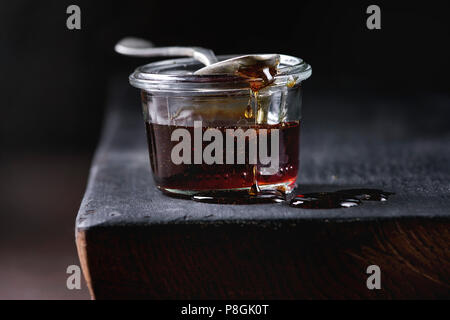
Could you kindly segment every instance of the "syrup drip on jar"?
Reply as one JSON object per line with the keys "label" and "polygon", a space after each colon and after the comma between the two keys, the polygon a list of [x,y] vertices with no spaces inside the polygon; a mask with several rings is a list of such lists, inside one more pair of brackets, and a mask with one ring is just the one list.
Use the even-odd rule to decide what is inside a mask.
{"label": "syrup drip on jar", "polygon": [[[242,66],[236,71],[236,75],[245,79],[249,79],[250,93],[250,97],[249,102],[244,112],[244,117],[247,119],[255,118],[255,125],[261,124],[265,117],[264,110],[261,105],[259,99],[259,91],[265,88],[274,82],[277,71],[277,67],[280,61],[276,61],[275,64],[268,64],[265,62],[258,61],[253,64]],[[253,184],[248,192],[250,196],[255,196],[262,192],[258,184],[257,175],[258,172],[257,165],[254,165],[253,170]],[[253,113],[252,100],[256,106],[256,115]]]}

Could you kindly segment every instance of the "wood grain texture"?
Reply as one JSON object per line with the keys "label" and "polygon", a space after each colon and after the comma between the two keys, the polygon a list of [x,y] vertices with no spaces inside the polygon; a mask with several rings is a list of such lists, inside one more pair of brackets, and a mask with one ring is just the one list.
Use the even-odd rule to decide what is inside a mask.
{"label": "wood grain texture", "polygon": [[[157,191],[152,180],[146,146],[143,121],[140,117],[138,92],[128,90],[124,80],[113,87],[103,136],[91,169],[91,176],[76,222],[77,245],[84,272],[95,298],[275,298],[450,298],[449,275],[450,171],[449,129],[442,118],[448,111],[449,97],[431,96],[410,99],[315,97],[306,99],[302,134],[300,180],[302,192],[332,191],[347,188],[379,188],[397,193],[386,203],[365,203],[361,206],[347,209],[315,210],[299,209],[280,204],[243,205],[215,205],[170,198]],[[382,271],[382,290],[371,291],[366,288],[366,267],[372,264],[379,265]],[[414,110],[427,109],[428,118],[410,112],[413,103]]]}

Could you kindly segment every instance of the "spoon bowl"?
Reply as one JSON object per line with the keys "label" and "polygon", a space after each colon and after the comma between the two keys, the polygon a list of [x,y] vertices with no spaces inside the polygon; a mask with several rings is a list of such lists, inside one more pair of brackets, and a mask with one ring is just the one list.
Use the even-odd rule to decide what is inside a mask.
{"label": "spoon bowl", "polygon": [[229,59],[224,60],[204,67],[194,72],[195,75],[227,74],[234,74],[242,68],[247,68],[258,65],[261,67],[275,68],[278,64],[280,60],[280,56],[277,54],[254,54],[250,55],[239,56]]}

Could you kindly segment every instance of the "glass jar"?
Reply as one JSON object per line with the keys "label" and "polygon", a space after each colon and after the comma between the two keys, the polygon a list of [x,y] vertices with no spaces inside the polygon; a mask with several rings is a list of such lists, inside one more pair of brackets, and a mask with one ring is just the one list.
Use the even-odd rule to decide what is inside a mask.
{"label": "glass jar", "polygon": [[[299,162],[301,111],[301,82],[311,76],[311,67],[299,58],[280,54],[280,62],[273,83],[257,92],[250,90],[252,82],[262,79],[247,79],[234,75],[194,75],[195,71],[204,66],[192,58],[167,60],[141,66],[129,77],[130,83],[141,90],[143,113],[146,125],[151,167],[156,186],[165,193],[183,195],[207,194],[220,191],[246,193],[253,196],[262,191],[273,190],[286,194],[292,191],[297,181]],[[219,62],[235,56],[218,56]]]}

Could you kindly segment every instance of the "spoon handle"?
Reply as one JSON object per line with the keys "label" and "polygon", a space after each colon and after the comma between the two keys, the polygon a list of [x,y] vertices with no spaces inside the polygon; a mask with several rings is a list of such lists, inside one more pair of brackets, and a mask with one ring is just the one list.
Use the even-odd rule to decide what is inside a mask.
{"label": "spoon handle", "polygon": [[197,60],[201,62],[207,66],[214,63],[218,61],[213,51],[209,49],[198,47],[181,47],[177,46],[169,47],[152,47],[152,44],[148,42],[148,46],[141,45],[133,45],[128,39],[128,42],[123,41],[119,41],[115,47],[115,51],[121,54],[129,56],[142,57],[172,56],[183,56],[192,57]]}

